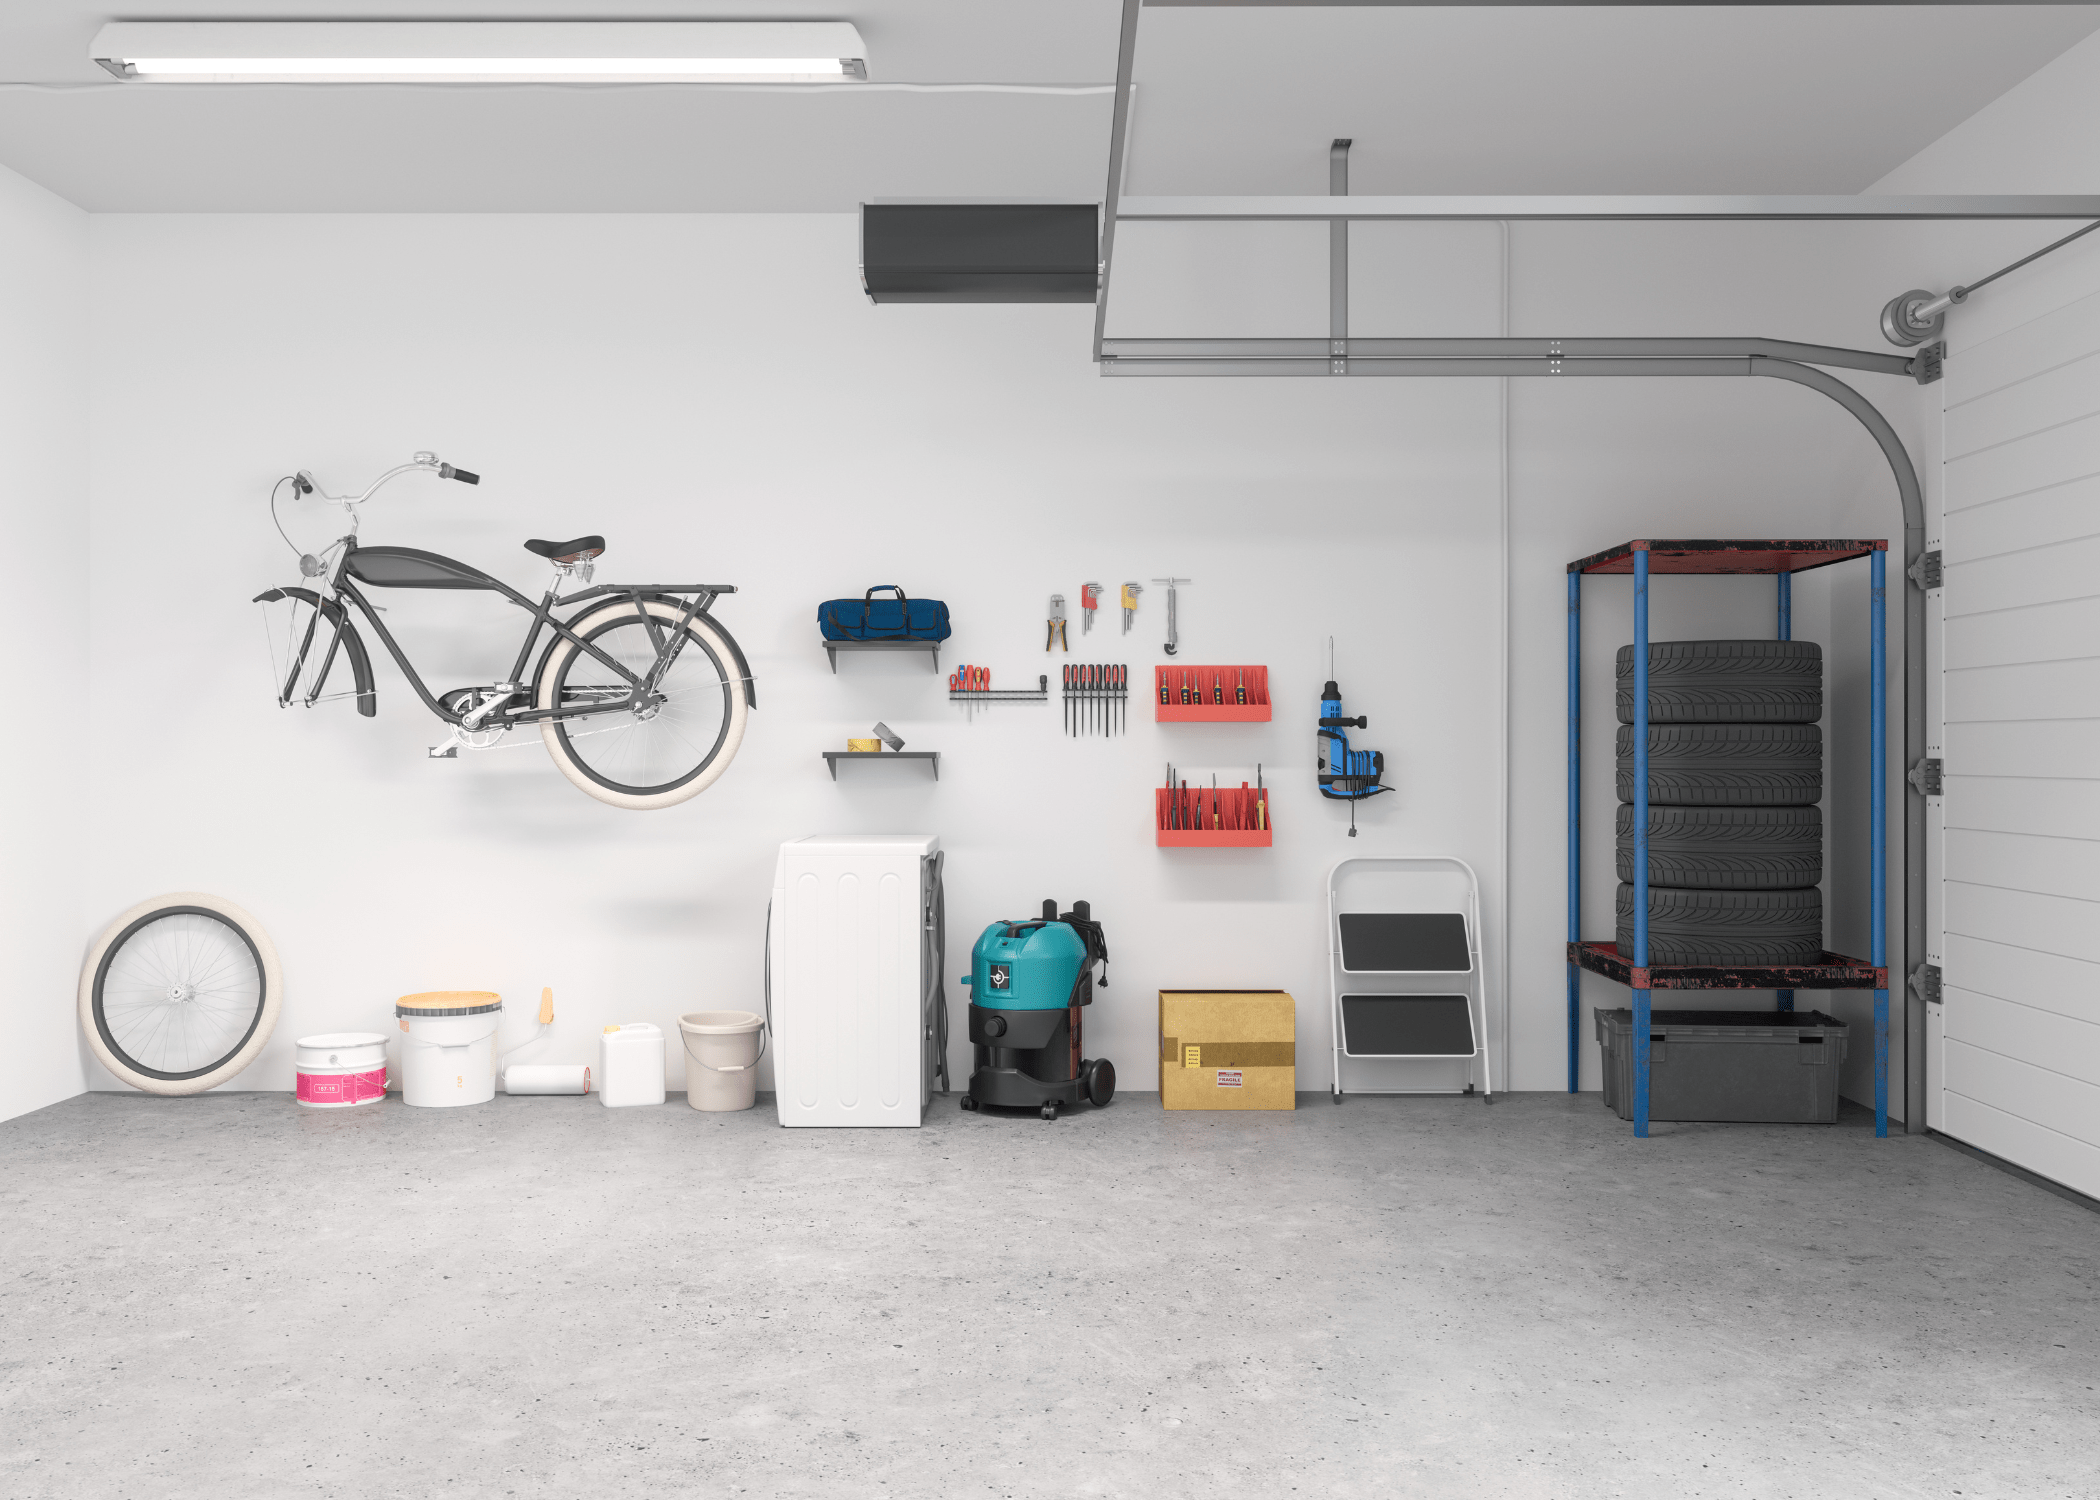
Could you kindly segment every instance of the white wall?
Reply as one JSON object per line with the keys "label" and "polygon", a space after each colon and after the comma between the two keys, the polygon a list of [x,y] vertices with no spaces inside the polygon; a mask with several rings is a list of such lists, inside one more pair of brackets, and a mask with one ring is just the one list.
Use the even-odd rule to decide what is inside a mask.
{"label": "white wall", "polygon": [[[1499,787],[1500,397],[1498,381],[1100,380],[1087,359],[1088,308],[870,308],[853,282],[853,220],[827,217],[105,217],[94,220],[96,672],[140,684],[155,732],[135,733],[137,704],[97,706],[95,831],[135,853],[89,879],[93,922],[150,892],[196,884],[255,910],[284,953],[290,997],[276,1042],[238,1087],[288,1088],[293,1036],[387,1023],[393,995],[431,987],[490,987],[525,1002],[551,983],[563,1020],[548,1060],[587,1060],[600,1024],[758,1001],[762,909],[776,843],[806,831],[930,828],[950,847],[951,979],[977,929],[1052,896],[1093,900],[1116,956],[1088,1049],[1116,1060],[1127,1088],[1154,1086],[1153,989],[1168,985],[1284,986],[1300,998],[1301,1089],[1327,1083],[1322,877],[1335,858],[1375,851],[1457,853],[1482,872],[1495,988],[1510,952],[1509,1075],[1518,1089],[1560,1088],[1564,1075],[1563,566],[1632,535],[1901,534],[1892,481],[1850,415],[1810,392],[1769,380],[1516,382],[1510,387],[1512,863],[1506,925]],[[541,580],[521,538],[605,532],[604,579],[673,573],[742,587],[718,612],[751,652],[761,705],[730,775],[690,805],[656,814],[615,813],[573,791],[534,745],[430,764],[436,726],[382,663],[379,719],[273,708],[252,594],[292,573],[263,504],[272,480],[298,466],[349,483],[426,446],[487,475],[478,491],[415,479],[375,501],[363,538],[459,554],[524,587]],[[1754,333],[1874,347],[1873,314],[1936,238],[1852,226],[1568,226],[1516,227],[1509,327],[1512,333]],[[1066,741],[1056,705],[1000,707],[966,722],[921,663],[851,661],[829,674],[812,623],[817,601],[886,581],[949,599],[959,624],[943,663],[989,663],[1003,684],[1034,679],[1047,594],[1171,572],[1197,580],[1183,593],[1184,661],[1265,661],[1275,673],[1279,716],[1269,727],[1157,726],[1135,711],[1127,740]],[[1287,332],[1323,311],[1319,239],[1241,247],[1237,271],[1175,243],[1132,238],[1117,307],[1120,332]],[[1502,323],[1499,232],[1489,225],[1363,235],[1355,259],[1359,333],[1494,333]],[[1157,851],[1147,831],[1148,792],[1166,763],[1233,782],[1261,762],[1278,795],[1275,850]],[[1350,713],[1366,713],[1399,792],[1363,808],[1360,839],[1311,789],[1311,720],[1331,633]],[[433,685],[461,685],[508,665],[516,613],[488,599],[394,595],[389,622],[428,644]],[[1769,632],[1768,580],[1664,580],[1656,594],[1657,637]],[[834,786],[817,755],[880,718],[945,758],[938,786],[918,767],[848,767]],[[1631,632],[1624,586],[1592,583],[1586,663],[1592,733],[1609,732],[1609,655]],[[1609,770],[1593,756],[1588,809],[1588,925],[1598,929],[1612,895]],[[1796,635],[1858,644],[1864,599],[1803,580]],[[1161,663],[1158,592],[1125,649],[1109,616],[1073,657]],[[1913,439],[1922,397],[1898,379],[1857,377]],[[160,579],[176,584],[150,628],[125,603]],[[1624,989],[1594,982],[1585,1004],[1624,1005]]]}
{"label": "white wall", "polygon": [[[1939,919],[1934,936],[1947,999],[1929,1015],[1932,1125],[2090,1195],[2100,1191],[2100,948],[2091,940],[2100,898],[2100,796],[2095,729],[2094,497],[2100,493],[2100,244],[2085,238],[1983,289],[1949,315],[1941,463],[1930,474],[1934,535],[1946,561],[1939,643],[1947,794],[1936,806]],[[2100,183],[2091,148],[2100,115],[2100,45],[2087,40],[1884,179],[1890,192],[2095,192]],[[2040,247],[2070,226],[2028,224],[2006,260]],[[1973,282],[2002,262],[1984,258],[1950,270],[1946,279]]]}
{"label": "white wall", "polygon": [[[88,866],[85,747],[79,704],[87,693],[88,571],[87,522],[87,215],[5,168],[0,168],[0,475],[10,560],[10,604],[35,668],[16,674],[21,687],[69,704],[69,711],[22,716],[0,743],[0,775],[9,789],[5,859],[0,861],[0,951],[7,955],[8,979],[0,989],[0,1030],[7,1038],[8,1066],[0,1072],[0,1120],[68,1097],[85,1087],[72,998],[86,939],[80,902],[82,875]],[[122,844],[104,847],[107,861],[121,866],[129,853]]]}

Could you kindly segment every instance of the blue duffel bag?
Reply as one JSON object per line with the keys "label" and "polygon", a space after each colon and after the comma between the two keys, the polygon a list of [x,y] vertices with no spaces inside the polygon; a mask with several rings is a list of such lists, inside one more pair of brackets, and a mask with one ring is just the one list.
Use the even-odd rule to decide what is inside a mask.
{"label": "blue duffel bag", "polygon": [[[900,586],[888,585],[871,587],[862,599],[835,599],[819,605],[818,621],[823,638],[829,641],[908,640],[941,641],[952,635],[947,605],[943,601],[907,598]],[[874,594],[887,591],[896,594],[894,599],[875,600]]]}

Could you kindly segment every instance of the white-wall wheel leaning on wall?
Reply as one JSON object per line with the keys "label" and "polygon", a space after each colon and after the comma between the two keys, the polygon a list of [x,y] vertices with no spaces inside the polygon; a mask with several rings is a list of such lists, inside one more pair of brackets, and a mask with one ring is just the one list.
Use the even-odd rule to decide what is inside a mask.
{"label": "white-wall wheel leaning on wall", "polygon": [[[646,719],[634,714],[542,723],[541,736],[557,766],[580,790],[609,805],[636,810],[663,808],[692,798],[714,783],[732,761],[748,723],[748,706],[735,651],[712,621],[696,614],[686,625],[686,643],[659,684],[663,707]],[[575,633],[640,675],[650,670],[656,655],[650,626],[632,601],[621,601],[595,611],[574,626]],[[564,637],[550,651],[535,683],[535,703],[539,709],[557,708],[562,697],[615,686],[602,664]],[[645,606],[659,633],[675,629],[684,607],[653,599]]]}
{"label": "white-wall wheel leaning on wall", "polygon": [[120,915],[92,944],[83,967],[78,998],[80,1022],[92,1052],[113,1075],[144,1092],[173,1096],[201,1093],[241,1073],[268,1042],[281,1011],[283,984],[275,947],[252,915],[233,903],[205,893],[179,891],[142,902]]}

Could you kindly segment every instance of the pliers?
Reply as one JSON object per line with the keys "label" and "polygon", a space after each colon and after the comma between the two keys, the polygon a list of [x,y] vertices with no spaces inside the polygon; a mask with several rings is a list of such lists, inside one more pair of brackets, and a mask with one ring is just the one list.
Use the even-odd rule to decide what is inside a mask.
{"label": "pliers", "polygon": [[1046,641],[1046,653],[1061,644],[1068,653],[1069,647],[1066,632],[1065,595],[1053,594],[1050,598],[1050,608]]}

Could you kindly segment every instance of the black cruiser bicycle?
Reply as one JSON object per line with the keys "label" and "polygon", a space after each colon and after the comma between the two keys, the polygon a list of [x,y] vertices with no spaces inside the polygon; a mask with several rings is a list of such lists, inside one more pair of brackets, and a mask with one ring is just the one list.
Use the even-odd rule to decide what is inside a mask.
{"label": "black cruiser bicycle", "polygon": [[[691,798],[718,780],[739,747],[756,695],[748,665],[735,639],[708,612],[715,599],[736,589],[721,584],[589,584],[605,543],[601,536],[523,542],[555,569],[547,591],[538,603],[468,564],[414,548],[358,545],[358,509],[378,488],[403,475],[420,473],[477,485],[480,477],[422,452],[353,495],[328,495],[306,470],[280,480],[270,496],[273,519],[282,489],[342,508],[349,530],[317,553],[298,552],[306,586],[269,589],[253,602],[286,606],[271,633],[279,707],[352,699],[363,717],[376,714],[371,662],[351,610],[361,613],[425,705],[451,728],[448,739],[430,750],[431,757],[455,758],[460,748],[494,748],[516,729],[536,728],[557,765],[573,784],[600,801],[626,809],[659,809]],[[531,622],[508,673],[496,680],[433,693],[364,592],[368,588],[492,591],[528,613]],[[329,681],[347,663],[349,690],[328,692]]]}

